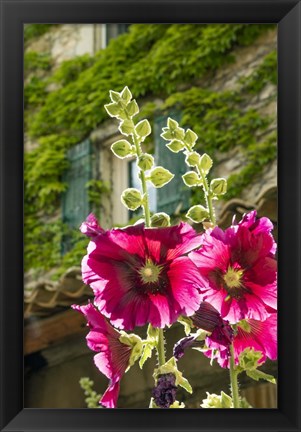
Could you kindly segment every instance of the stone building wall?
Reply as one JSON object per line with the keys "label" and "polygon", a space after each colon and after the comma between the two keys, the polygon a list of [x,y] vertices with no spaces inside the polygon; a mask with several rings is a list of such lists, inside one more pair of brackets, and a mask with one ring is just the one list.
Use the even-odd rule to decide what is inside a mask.
{"label": "stone building wall", "polygon": [[[106,378],[99,374],[92,360],[93,355],[87,348],[84,340],[71,339],[63,344],[55,346],[37,354],[45,360],[44,366],[28,373],[25,378],[25,407],[64,408],[78,408],[85,407],[83,394],[78,385],[79,377],[88,376],[95,381],[95,387],[98,392],[104,392],[107,382]],[[109,149],[110,144],[116,139],[117,124],[110,120],[91,133],[91,139],[101,152],[100,164],[100,173],[103,180],[110,182],[112,193],[104,199],[102,225],[107,228],[113,225],[127,222],[127,212],[120,202],[119,197],[123,189],[128,186],[128,172],[122,161],[113,157]],[[86,53],[93,54],[101,45],[101,28],[93,25],[71,25],[57,26],[30,45],[28,49],[40,52],[50,52],[54,60],[54,67],[58,66],[61,62]],[[277,45],[276,29],[262,35],[252,46],[237,49],[234,53],[236,60],[233,64],[226,65],[213,75],[197,83],[202,87],[218,91],[234,89],[239,85],[239,79],[250,75],[262,61],[266,55],[275,49]],[[226,203],[222,201],[217,204],[218,217],[226,217],[227,223],[231,220],[230,216],[240,208],[254,207],[275,221],[277,220],[277,162],[275,161],[265,167],[263,173],[257,177],[244,189],[239,200]],[[228,391],[228,372],[216,366],[210,367],[207,359],[195,351],[180,360],[180,367],[195,389],[194,396],[189,406],[197,408],[206,391],[218,391],[222,388]],[[148,362],[142,372],[136,364],[125,376],[121,384],[120,407],[147,408],[153,381],[151,377],[154,363],[153,359]],[[239,149],[235,148],[229,152],[214,155],[218,162],[214,169],[214,176],[226,177],[240,170],[245,163],[245,156]],[[252,99],[248,107],[259,108],[261,113],[275,116],[269,130],[276,130],[277,90],[275,86],[268,85]],[[275,388],[263,383],[260,390],[268,399],[263,406],[276,407]],[[185,335],[180,325],[170,331],[170,342],[168,348],[170,351],[174,342]],[[253,398],[255,406],[260,407],[261,402],[251,388],[245,393]],[[276,373],[276,367],[273,363],[268,371]],[[183,391],[183,402],[189,396]],[[241,384],[247,387],[251,383],[246,381]],[[155,100],[159,107],[163,101]],[[257,136],[259,142],[265,137]]]}

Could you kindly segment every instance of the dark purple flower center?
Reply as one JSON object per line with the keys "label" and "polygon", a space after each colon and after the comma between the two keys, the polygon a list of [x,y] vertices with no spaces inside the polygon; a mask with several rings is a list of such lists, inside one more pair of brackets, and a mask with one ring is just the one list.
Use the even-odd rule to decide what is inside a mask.
{"label": "dark purple flower center", "polygon": [[177,387],[175,384],[176,378],[174,374],[170,373],[164,374],[158,376],[156,387],[152,389],[152,395],[157,406],[161,408],[168,408],[174,403],[176,399],[176,395]]}
{"label": "dark purple flower center", "polygon": [[168,266],[155,263],[148,258],[144,263],[139,264],[133,272],[131,269],[132,275],[132,281],[135,288],[137,294],[152,294],[154,295],[159,294],[164,295],[168,294],[169,285],[169,281],[167,273]]}
{"label": "dark purple flower center", "polygon": [[227,296],[225,298],[226,301],[232,299],[230,298],[241,299],[245,293],[250,291],[244,284],[244,269],[237,264],[233,265],[228,267],[227,271],[223,272],[221,269],[217,268],[211,271],[208,276],[209,280],[213,283],[213,285],[219,289],[223,289],[227,292]]}

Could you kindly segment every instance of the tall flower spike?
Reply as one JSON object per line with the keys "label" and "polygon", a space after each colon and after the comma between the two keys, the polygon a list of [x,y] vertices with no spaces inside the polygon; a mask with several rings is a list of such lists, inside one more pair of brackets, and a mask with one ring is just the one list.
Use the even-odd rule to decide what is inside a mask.
{"label": "tall flower spike", "polygon": [[82,261],[82,273],[84,282],[91,286],[95,295],[95,303],[101,312],[117,327],[130,330],[137,326],[142,326],[148,322],[154,327],[162,328],[175,322],[180,315],[191,315],[198,309],[200,301],[199,286],[203,284],[202,278],[196,267],[188,257],[183,256],[200,245],[200,238],[188,224],[182,223],[177,226],[162,228],[146,228],[141,224],[121,229],[114,229],[92,239],[88,246],[88,253]]}
{"label": "tall flower spike", "polygon": [[277,310],[277,265],[274,255],[276,249],[274,240],[271,234],[272,224],[267,218],[256,220],[256,212],[252,213],[244,217],[238,225],[234,225],[224,231],[217,227],[212,230],[207,230],[203,236],[202,248],[189,254],[190,259],[195,263],[206,282],[201,289],[202,299],[208,302],[218,310],[223,318],[225,318],[232,324],[244,319],[265,320],[269,315]]}
{"label": "tall flower spike", "polygon": [[110,381],[107,389],[100,401],[102,405],[108,408],[116,408],[120,387],[120,380],[128,368],[136,358],[141,354],[142,348],[141,340],[134,334],[132,340],[130,335],[124,335],[114,329],[103,315],[90,303],[84,306],[72,305],[73,309],[78,311],[84,315],[87,320],[90,330],[86,338],[88,347],[97,353],[94,357],[94,362],[97,367]]}

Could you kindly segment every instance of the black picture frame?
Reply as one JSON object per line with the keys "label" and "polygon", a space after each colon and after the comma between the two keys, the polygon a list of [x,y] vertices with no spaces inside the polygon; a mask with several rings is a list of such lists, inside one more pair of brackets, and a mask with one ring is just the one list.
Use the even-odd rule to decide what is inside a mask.
{"label": "black picture frame", "polygon": [[[301,26],[301,6],[299,0],[184,0],[143,1],[51,0],[0,0],[1,8],[1,161],[1,288],[0,292],[1,348],[1,364],[0,425],[1,431],[138,431],[248,431],[300,431],[300,376],[300,318],[301,314],[300,299],[300,220],[300,191],[300,132]],[[115,410],[23,409],[23,173],[23,23],[92,23],[96,22],[151,23],[217,23],[221,22],[238,23],[278,23],[278,77],[278,159],[279,209],[278,213],[279,245],[279,386],[278,409],[202,410],[151,410],[119,409]]]}

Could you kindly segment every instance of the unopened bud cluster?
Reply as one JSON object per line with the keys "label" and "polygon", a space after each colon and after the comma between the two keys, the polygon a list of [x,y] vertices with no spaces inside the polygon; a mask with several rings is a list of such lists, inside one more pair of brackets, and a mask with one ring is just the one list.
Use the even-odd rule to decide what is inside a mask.
{"label": "unopened bud cluster", "polygon": [[211,200],[216,199],[220,196],[225,194],[227,190],[227,181],[223,178],[212,179],[209,185],[208,181],[206,177],[212,167],[213,162],[209,155],[205,153],[201,155],[193,149],[198,138],[197,134],[190,129],[185,130],[179,126],[178,122],[168,117],[167,127],[163,128],[163,132],[160,137],[169,142],[166,145],[172,152],[177,153],[184,150],[186,164],[192,168],[182,176],[185,185],[189,187],[196,187],[201,186],[204,191],[207,207],[207,208],[200,205],[194,206],[190,208],[186,215],[187,218],[197,223],[209,220],[213,223],[215,223],[215,216]]}
{"label": "unopened bud cluster", "polygon": [[[172,180],[174,176],[170,171],[160,166],[155,167],[154,158],[151,154],[142,151],[141,144],[151,133],[151,126],[148,120],[144,119],[135,124],[133,117],[139,113],[139,107],[135,100],[132,100],[132,95],[127,86],[119,93],[115,91],[110,91],[111,103],[104,106],[109,115],[116,118],[120,121],[119,132],[128,139],[121,139],[115,142],[111,145],[111,149],[115,156],[122,159],[127,158],[136,158],[136,162],[139,170],[139,177],[141,181],[143,193],[134,188],[128,188],[122,193],[121,200],[124,205],[131,211],[137,210],[140,207],[144,207],[145,213],[148,212],[148,199],[146,187],[146,181],[150,182],[155,188],[160,188],[164,186]],[[163,216],[157,213],[151,222],[151,226],[169,226],[169,215]],[[184,139],[184,129],[180,134],[177,130],[177,123],[172,120],[171,123],[175,131],[175,136],[181,139]]]}

